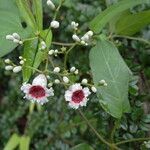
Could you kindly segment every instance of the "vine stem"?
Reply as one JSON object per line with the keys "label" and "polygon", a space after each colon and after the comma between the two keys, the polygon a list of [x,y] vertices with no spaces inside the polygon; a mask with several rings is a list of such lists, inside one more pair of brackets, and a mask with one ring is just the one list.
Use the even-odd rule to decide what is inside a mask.
{"label": "vine stem", "polygon": [[71,46],[75,44],[76,43],[67,43],[57,42],[53,41],[52,44],[56,45],[65,46]]}
{"label": "vine stem", "polygon": [[67,64],[67,60],[69,52],[78,44],[74,43],[76,44],[72,45],[66,53],[64,59],[64,67],[66,70]]}
{"label": "vine stem", "polygon": [[140,41],[145,43],[149,45],[150,45],[150,42],[142,38],[139,38],[127,36],[115,35],[113,35],[112,38],[124,38],[134,40]]}
{"label": "vine stem", "polygon": [[81,116],[85,121],[87,124],[96,135],[100,140],[101,141],[105,144],[107,145],[111,148],[116,150],[120,150],[120,148],[119,148],[114,144],[108,142],[101,136],[103,135],[99,135],[101,134],[96,131],[96,130],[91,124],[81,110],[79,109],[78,111]]}
{"label": "vine stem", "polygon": [[136,142],[141,141],[150,140],[150,137],[146,137],[148,138],[136,138],[123,141],[122,141],[115,143],[115,145],[119,145],[132,142]]}

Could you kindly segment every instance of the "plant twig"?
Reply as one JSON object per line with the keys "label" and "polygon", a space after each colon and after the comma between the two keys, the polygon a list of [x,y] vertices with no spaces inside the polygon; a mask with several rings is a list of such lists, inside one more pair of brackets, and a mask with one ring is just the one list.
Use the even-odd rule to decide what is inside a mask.
{"label": "plant twig", "polygon": [[56,45],[65,46],[71,46],[75,44],[76,43],[67,43],[57,42],[53,41],[52,44]]}

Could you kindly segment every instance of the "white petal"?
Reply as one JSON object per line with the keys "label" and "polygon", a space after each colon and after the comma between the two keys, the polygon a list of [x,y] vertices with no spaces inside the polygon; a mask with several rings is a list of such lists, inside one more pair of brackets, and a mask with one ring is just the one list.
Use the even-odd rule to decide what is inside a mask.
{"label": "white petal", "polygon": [[46,87],[47,85],[47,79],[45,75],[43,74],[41,74],[36,77],[34,79],[32,83],[32,85],[40,85]]}
{"label": "white petal", "polygon": [[69,88],[72,92],[74,92],[78,90],[82,90],[82,86],[78,83],[77,83],[73,85]]}
{"label": "white petal", "polygon": [[88,89],[87,87],[83,89],[83,91],[85,95],[85,97],[88,97],[91,93],[89,89],[89,87]]}
{"label": "white petal", "polygon": [[80,106],[86,106],[88,99],[86,98],[85,97],[81,103],[80,101]]}
{"label": "white petal", "polygon": [[67,101],[71,101],[72,99],[72,93],[73,95],[72,91],[68,90],[65,92],[65,100]]}
{"label": "white petal", "polygon": [[70,103],[69,101],[69,107],[73,108],[74,109],[78,109],[79,108],[79,104],[77,103],[75,103],[71,101]]}
{"label": "white petal", "polygon": [[53,88],[47,89],[46,87],[46,95],[47,97],[52,96],[54,96],[54,92]]}
{"label": "white petal", "polygon": [[31,84],[28,84],[24,83],[21,88],[21,91],[25,92],[23,93],[28,93],[29,89],[31,88]]}

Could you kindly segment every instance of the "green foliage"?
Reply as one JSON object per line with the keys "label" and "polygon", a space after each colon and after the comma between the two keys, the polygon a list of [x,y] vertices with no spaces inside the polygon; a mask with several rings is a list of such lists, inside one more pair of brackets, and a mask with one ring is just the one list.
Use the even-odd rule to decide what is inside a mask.
{"label": "green foliage", "polygon": [[76,145],[75,147],[71,148],[71,150],[94,150],[92,147],[85,143],[81,143],[83,144]]}
{"label": "green foliage", "polygon": [[0,40],[1,38],[0,47],[0,57],[1,57],[12,51],[12,50],[18,45],[10,41],[6,40],[6,36],[7,34],[11,34],[15,32],[18,32],[16,33],[20,34],[21,38],[25,38],[28,37],[31,32],[31,29],[28,27],[24,29],[21,24],[22,20],[21,19],[17,8],[15,4],[14,0],[0,0]]}
{"label": "green foliage", "polygon": [[30,137],[28,136],[22,136],[20,140],[20,142],[19,149],[22,150],[29,150],[30,141]]}
{"label": "green foliage", "polygon": [[[98,96],[100,99],[100,103],[105,110],[113,116],[117,118],[121,118],[124,112],[128,112],[130,111],[130,107],[128,99],[128,87],[131,73],[129,69],[124,62],[122,58],[119,54],[117,48],[111,43],[107,41],[103,40],[97,42],[96,46],[91,50],[90,55],[90,62],[93,76],[94,80],[94,83],[98,90]],[[99,81],[104,79],[108,85],[107,87],[99,87],[98,85]]]}
{"label": "green foliage", "polygon": [[145,3],[149,3],[150,1],[148,0],[138,0],[134,1],[130,0],[123,0],[111,6],[105,10],[93,19],[90,23],[90,29],[95,32],[98,33],[103,29],[103,27],[117,15],[125,10],[140,4]]}

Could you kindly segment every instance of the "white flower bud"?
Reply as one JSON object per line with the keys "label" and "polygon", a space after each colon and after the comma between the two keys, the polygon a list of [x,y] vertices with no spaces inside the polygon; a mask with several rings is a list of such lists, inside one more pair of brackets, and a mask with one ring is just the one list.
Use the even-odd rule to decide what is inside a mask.
{"label": "white flower bud", "polygon": [[93,31],[88,31],[86,34],[90,37],[94,36],[93,35]]}
{"label": "white flower bud", "polygon": [[16,39],[20,40],[21,39],[18,33],[13,33],[12,36]]}
{"label": "white flower bud", "polygon": [[19,56],[20,61],[22,59],[24,58],[21,56]]}
{"label": "white flower bud", "polygon": [[88,82],[88,80],[86,79],[84,79],[80,82],[83,84],[87,84]]}
{"label": "white flower bud", "polygon": [[77,68],[74,73],[77,75],[79,72],[79,70]]}
{"label": "white flower bud", "polygon": [[74,33],[72,37],[74,41],[79,42],[80,42],[80,38],[75,34]]}
{"label": "white flower bud", "polygon": [[83,45],[87,44],[86,43],[86,42],[82,40],[81,43]]}
{"label": "white flower bud", "polygon": [[89,40],[89,36],[86,34],[80,39],[86,42],[90,41]]}
{"label": "white flower bud", "polygon": [[55,82],[57,84],[61,83],[60,82],[60,80],[59,79],[55,79],[54,83]]}
{"label": "white flower bud", "polygon": [[53,10],[56,8],[54,4],[51,0],[47,0],[47,5],[51,7],[52,11]]}
{"label": "white flower bud", "polygon": [[19,41],[19,44],[22,45],[23,43],[23,41]]}
{"label": "white flower bud", "polygon": [[20,41],[18,39],[14,39],[13,42],[19,44]]}
{"label": "white flower bud", "polygon": [[91,88],[92,92],[96,93],[97,91],[97,90],[93,85]]}
{"label": "white flower bud", "polygon": [[101,84],[105,84],[107,82],[104,80],[100,80],[99,83]]}
{"label": "white flower bud", "polygon": [[58,52],[57,48],[54,52],[56,55]]}
{"label": "white flower bud", "polygon": [[109,84],[105,83],[104,82],[104,86],[107,86]]}
{"label": "white flower bud", "polygon": [[59,22],[55,20],[53,20],[50,25],[52,28],[59,28]]}
{"label": "white flower bud", "polygon": [[8,70],[13,70],[13,66],[9,65],[5,67],[5,70],[10,71]]}
{"label": "white flower bud", "polygon": [[71,27],[76,30],[78,29],[76,28],[80,25],[79,24],[73,21],[71,23]]}
{"label": "white flower bud", "polygon": [[24,60],[20,60],[22,61],[18,62],[22,65],[24,64]]}
{"label": "white flower bud", "polygon": [[54,54],[54,50],[50,50],[49,53],[49,55],[53,55]]}
{"label": "white flower bud", "polygon": [[53,85],[53,83],[48,83],[48,87],[52,87]]}
{"label": "white flower bud", "polygon": [[6,59],[3,61],[7,64],[9,64],[11,62],[10,59]]}
{"label": "white flower bud", "polygon": [[12,40],[13,42],[14,38],[12,35],[6,35],[6,39],[8,40]]}
{"label": "white flower bud", "polygon": [[60,72],[60,68],[59,67],[55,67],[53,71],[53,72],[58,73]]}
{"label": "white flower bud", "polygon": [[76,68],[75,67],[71,67],[70,70],[70,72],[75,72]]}
{"label": "white flower bud", "polygon": [[13,68],[13,72],[16,73],[20,72],[22,69],[22,67],[21,66],[17,66]]}
{"label": "white flower bud", "polygon": [[64,83],[69,83],[69,81],[68,77],[64,76],[63,79]]}

